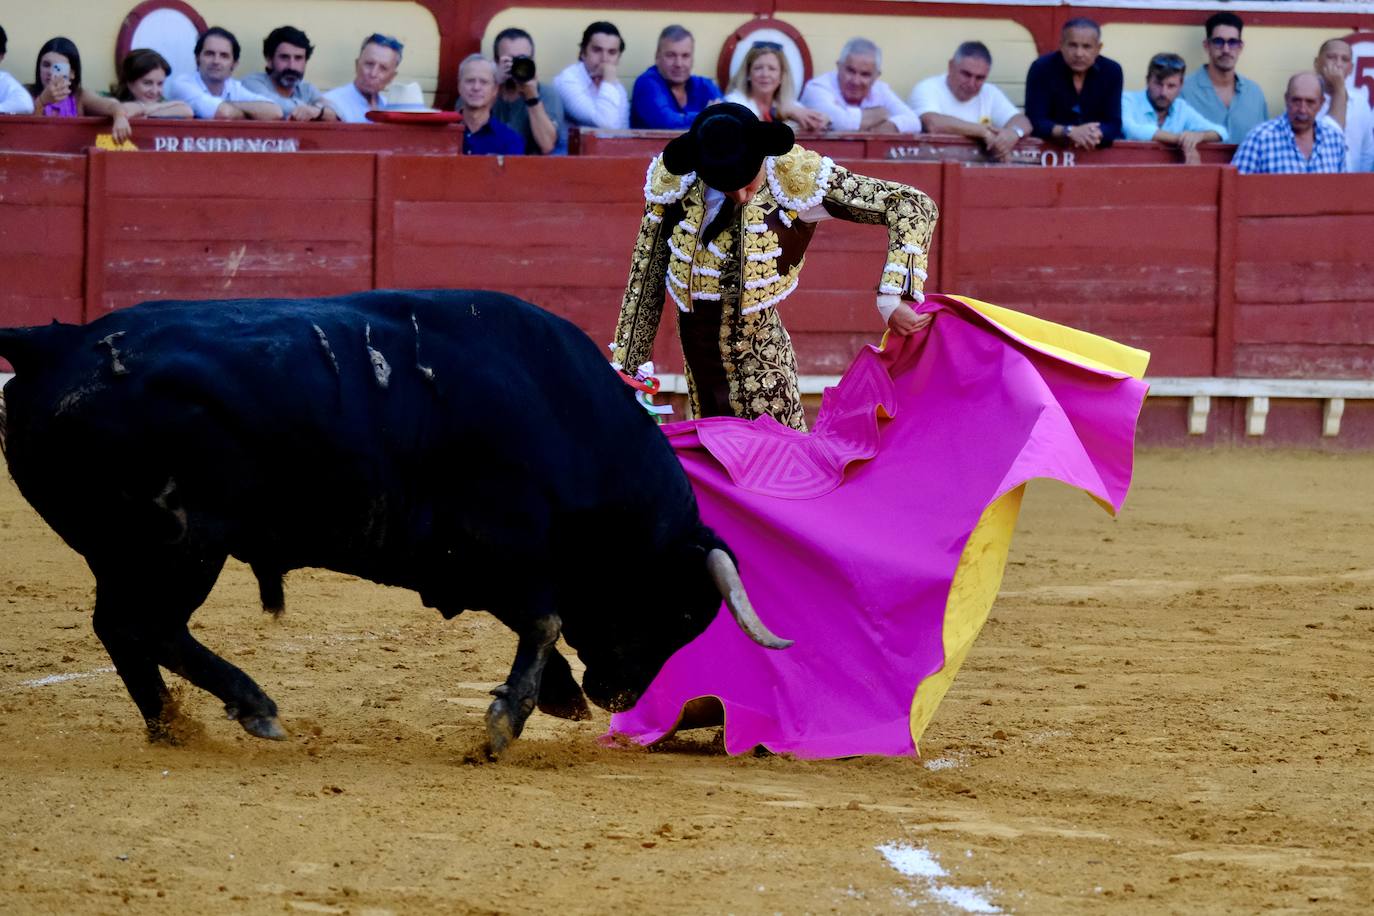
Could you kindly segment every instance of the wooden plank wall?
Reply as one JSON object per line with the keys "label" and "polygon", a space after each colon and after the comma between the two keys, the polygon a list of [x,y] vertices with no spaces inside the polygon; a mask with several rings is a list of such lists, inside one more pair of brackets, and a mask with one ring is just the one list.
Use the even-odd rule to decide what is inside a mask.
{"label": "wooden plank wall", "polygon": [[1140,166],[1043,172],[1007,169],[961,169],[958,227],[944,239],[956,247],[958,272],[943,279],[945,288],[1121,340],[1152,351],[1151,374],[1167,376],[1212,375],[1217,290],[1219,169]]}
{"label": "wooden plank wall", "polygon": [[75,323],[82,320],[85,237],[84,228],[87,187],[87,164],[86,157],[11,153],[0,155],[0,323],[7,325],[42,324],[54,319]]}
{"label": "wooden plank wall", "polygon": [[235,154],[222,157],[93,152],[87,257],[90,268],[85,294],[87,320],[147,299],[326,295],[372,288],[375,158],[372,154]]}
{"label": "wooden plank wall", "polygon": [[[574,320],[599,342],[610,341],[642,208],[644,161],[624,158],[540,159],[357,153],[178,155],[91,152],[87,157],[0,152],[0,325],[87,320],[148,298],[324,295],[377,287],[477,287],[509,291]],[[952,163],[865,161],[846,165],[922,187],[942,210],[927,289],[971,295],[1152,349],[1154,375],[1362,378],[1374,377],[1374,176],[1237,176],[1227,168],[1138,166],[1064,170],[978,168]],[[833,374],[881,330],[871,301],[886,246],[882,228],[830,222],[818,229],[801,288],[783,306],[804,373]],[[673,332],[666,332],[655,355],[665,372],[681,366]]]}
{"label": "wooden plank wall", "polygon": [[1235,277],[1235,372],[1236,376],[1374,378],[1374,174],[1342,176],[1247,176],[1238,181],[1236,208],[1238,217]]}
{"label": "wooden plank wall", "polygon": [[384,223],[389,210],[393,249],[390,266],[378,275],[378,285],[405,288],[449,287],[494,289],[517,295],[574,321],[598,342],[611,342],[642,210],[645,161],[474,157],[462,158],[395,155],[386,158],[380,169],[389,176],[379,182],[391,199],[378,202],[379,217]]}

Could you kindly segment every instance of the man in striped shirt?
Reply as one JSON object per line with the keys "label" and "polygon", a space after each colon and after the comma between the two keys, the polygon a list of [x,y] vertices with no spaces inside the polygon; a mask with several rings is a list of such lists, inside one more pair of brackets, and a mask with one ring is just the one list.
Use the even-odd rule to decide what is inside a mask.
{"label": "man in striped shirt", "polygon": [[1346,142],[1341,129],[1328,119],[1319,116],[1324,97],[1321,79],[1314,72],[1306,71],[1291,76],[1285,95],[1285,114],[1279,117],[1262,123],[1249,132],[1231,162],[1241,174],[1295,174],[1342,173],[1346,171]]}

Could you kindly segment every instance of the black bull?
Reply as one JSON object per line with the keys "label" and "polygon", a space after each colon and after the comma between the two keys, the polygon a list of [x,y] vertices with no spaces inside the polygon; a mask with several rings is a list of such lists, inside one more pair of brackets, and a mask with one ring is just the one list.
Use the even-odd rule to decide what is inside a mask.
{"label": "black bull", "polygon": [[[4,390],[1,434],[13,479],[38,512],[88,563],[97,581],[93,626],[155,739],[171,739],[174,712],[159,666],[216,695],[246,730],[261,737],[284,738],[275,704],[249,676],[195,640],[186,625],[211,590],[228,555],[248,563],[258,580],[264,609],[280,611],[285,571],[319,566],[414,591],[448,618],[467,608],[487,610],[519,635],[512,671],[486,714],[490,748],[497,754],[518,735],[534,707],[573,719],[587,715],[585,697],[611,711],[632,705],[671,654],[705,630],[724,595],[744,630],[762,644],[783,647],[750,610],[726,545],[701,521],[691,488],[668,443],[591,341],[576,326],[514,297],[482,291],[378,292],[323,299],[147,303],[86,324],[0,330],[0,351],[17,373]],[[586,666],[581,689],[554,644],[561,635]]]}

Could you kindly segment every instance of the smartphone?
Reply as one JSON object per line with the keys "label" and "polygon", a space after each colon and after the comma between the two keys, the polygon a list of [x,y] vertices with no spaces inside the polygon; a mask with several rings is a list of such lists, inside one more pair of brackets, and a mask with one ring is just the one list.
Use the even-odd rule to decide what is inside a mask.
{"label": "smartphone", "polygon": [[70,66],[67,62],[61,61],[54,61],[50,66],[50,72],[53,78],[70,76]]}

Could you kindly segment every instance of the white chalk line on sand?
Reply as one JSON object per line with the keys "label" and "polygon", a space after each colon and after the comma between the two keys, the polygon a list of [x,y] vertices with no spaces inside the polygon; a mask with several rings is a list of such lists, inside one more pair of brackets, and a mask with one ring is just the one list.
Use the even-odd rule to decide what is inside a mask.
{"label": "white chalk line on sand", "polygon": [[[875,846],[876,850],[882,854],[890,866],[906,877],[911,878],[918,888],[934,899],[965,912],[984,914],[996,914],[1004,912],[977,890],[969,887],[947,884],[939,880],[948,877],[948,873],[928,850],[902,842],[894,842]],[[920,899],[911,899],[907,893],[899,889],[898,896],[907,901],[911,907],[920,907]]]}
{"label": "white chalk line on sand", "polygon": [[11,689],[43,687],[66,682],[94,677],[115,671],[114,667],[103,667],[86,672],[60,673],[23,681]]}

